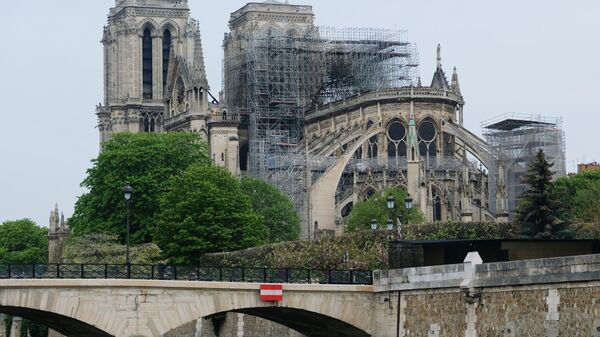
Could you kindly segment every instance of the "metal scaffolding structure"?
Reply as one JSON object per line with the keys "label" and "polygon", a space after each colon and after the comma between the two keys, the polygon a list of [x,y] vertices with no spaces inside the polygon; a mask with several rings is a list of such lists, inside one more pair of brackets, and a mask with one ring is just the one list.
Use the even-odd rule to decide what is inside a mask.
{"label": "metal scaffolding structure", "polygon": [[[489,144],[491,150],[495,157],[493,163],[489,169],[489,186],[490,206],[494,212],[508,211],[512,218],[517,208],[520,196],[527,188],[523,181],[528,169],[528,165],[534,158],[541,148],[544,152],[547,160],[553,164],[554,179],[566,175],[565,141],[562,126],[562,119],[545,117],[538,115],[507,114],[482,123],[483,134]],[[504,178],[508,202],[508,210],[498,210],[495,203],[500,178]],[[503,177],[498,176],[503,172]]]}
{"label": "metal scaffolding structure", "polygon": [[273,183],[290,196],[298,208],[302,208],[306,189],[306,155],[299,145],[303,139],[304,112],[312,108],[343,99],[366,91],[415,85],[418,78],[418,59],[415,45],[408,42],[406,32],[381,29],[340,29],[312,26],[304,31],[272,27],[249,32],[243,41],[228,41],[224,61],[224,94],[226,105],[249,117],[249,170],[252,175]]}

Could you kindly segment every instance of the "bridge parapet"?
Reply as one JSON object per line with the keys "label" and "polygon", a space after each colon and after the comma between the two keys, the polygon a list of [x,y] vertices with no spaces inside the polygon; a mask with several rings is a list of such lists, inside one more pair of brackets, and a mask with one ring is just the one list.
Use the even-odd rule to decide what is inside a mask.
{"label": "bridge parapet", "polygon": [[482,288],[578,282],[600,280],[600,255],[585,255],[564,257],[492,263],[473,265],[469,263],[400,269],[374,272],[374,292],[404,291],[409,290],[449,288]]}

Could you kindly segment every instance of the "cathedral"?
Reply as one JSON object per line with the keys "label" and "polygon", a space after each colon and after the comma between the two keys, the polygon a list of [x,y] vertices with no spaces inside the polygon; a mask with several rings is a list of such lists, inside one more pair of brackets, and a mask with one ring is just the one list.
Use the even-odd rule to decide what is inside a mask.
{"label": "cathedral", "polygon": [[485,141],[463,127],[465,101],[461,92],[456,67],[449,81],[443,68],[441,46],[437,51],[437,66],[430,84],[424,86],[419,75],[416,48],[401,31],[367,29],[341,30],[315,26],[312,7],[272,1],[249,3],[232,14],[224,43],[223,91],[213,96],[206,77],[202,41],[197,21],[191,17],[187,0],[116,0],[115,7],[110,9],[102,40],[104,47],[104,101],[96,109],[101,144],[118,132],[158,132],[181,131],[197,133],[208,142],[212,161],[236,175],[251,175],[270,181],[291,197],[303,219],[305,237],[310,237],[316,229],[341,234],[343,220],[357,202],[392,186],[405,188],[429,222],[454,220],[466,222],[507,221],[506,192],[501,178],[493,179],[495,195],[490,195],[488,172],[493,159]]}

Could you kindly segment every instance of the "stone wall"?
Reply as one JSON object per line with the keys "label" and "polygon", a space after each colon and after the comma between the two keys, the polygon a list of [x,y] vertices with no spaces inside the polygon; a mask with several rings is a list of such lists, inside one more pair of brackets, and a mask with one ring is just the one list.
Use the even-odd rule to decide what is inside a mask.
{"label": "stone wall", "polygon": [[[399,294],[399,314],[395,322],[398,336],[409,337],[488,337],[492,336],[507,337],[556,337],[560,336],[577,337],[600,336],[600,254],[570,257],[482,264],[478,262],[439,266],[401,269],[375,273],[375,292],[379,294]],[[384,331],[379,332],[378,336],[396,336],[396,332],[387,327]]]}

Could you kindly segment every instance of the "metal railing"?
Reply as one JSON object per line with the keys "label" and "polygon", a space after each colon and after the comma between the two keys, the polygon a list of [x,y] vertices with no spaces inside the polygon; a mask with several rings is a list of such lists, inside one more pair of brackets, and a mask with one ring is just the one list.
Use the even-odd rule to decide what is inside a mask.
{"label": "metal railing", "polygon": [[368,285],[372,284],[372,271],[362,270],[324,270],[302,269],[272,268],[237,268],[215,267],[200,267],[165,265],[126,265],[104,264],[10,264],[8,265],[0,265],[0,279],[121,279],[154,280],[200,281],[209,282],[239,282],[262,283],[325,284]]}

